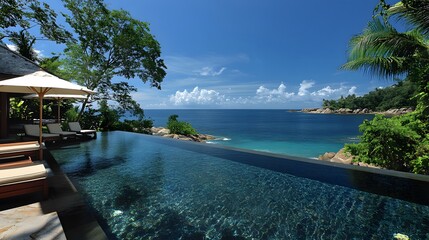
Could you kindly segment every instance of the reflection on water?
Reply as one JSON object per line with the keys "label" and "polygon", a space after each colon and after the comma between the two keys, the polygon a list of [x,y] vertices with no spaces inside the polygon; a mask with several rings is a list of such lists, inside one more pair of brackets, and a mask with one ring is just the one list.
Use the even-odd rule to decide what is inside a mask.
{"label": "reflection on water", "polygon": [[100,219],[107,227],[113,238],[122,239],[370,239],[391,239],[394,233],[405,233],[413,239],[429,239],[429,207],[329,184],[254,167],[223,159],[153,143],[135,134],[119,133],[102,134],[96,141],[81,144],[80,150],[68,149],[51,151],[54,156],[74,181]]}

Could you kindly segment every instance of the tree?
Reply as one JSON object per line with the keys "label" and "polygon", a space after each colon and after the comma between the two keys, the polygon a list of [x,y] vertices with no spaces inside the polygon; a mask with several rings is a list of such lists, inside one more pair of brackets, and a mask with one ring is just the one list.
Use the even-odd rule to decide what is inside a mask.
{"label": "tree", "polygon": [[27,31],[23,30],[21,30],[21,31],[17,33],[15,32],[10,34],[10,40],[17,48],[17,52],[21,55],[33,61],[37,61],[38,59],[37,53],[35,51],[33,47],[34,44],[36,40],[36,38],[30,35]]}
{"label": "tree", "polygon": [[[427,174],[429,173],[429,149],[427,145],[429,141],[429,126],[428,122],[429,110],[429,27],[429,0],[403,0],[392,6],[387,5],[384,0],[380,0],[378,8],[379,12],[360,35],[353,37],[350,42],[349,58],[347,63],[343,65],[344,69],[356,70],[362,69],[376,76],[387,78],[398,76],[403,76],[418,85],[417,108],[415,112],[402,116],[389,119],[379,116],[370,121],[364,122],[361,126],[362,135],[360,143],[346,146],[352,154],[355,154],[357,159],[366,162],[399,170],[404,170]],[[405,32],[398,32],[388,21],[395,16],[408,22],[413,28]]]}
{"label": "tree", "polygon": [[[418,107],[424,115],[428,115],[429,97],[429,44],[428,40],[429,26],[427,17],[429,13],[429,2],[424,0],[404,0],[392,6],[385,6],[384,12],[389,17],[397,16],[408,21],[414,28],[405,32],[398,32],[387,20],[383,21],[379,18],[374,18],[360,35],[353,37],[350,42],[349,58],[347,63],[342,66],[343,69],[354,70],[362,69],[370,74],[384,78],[391,78],[405,75],[410,80],[417,83],[419,86],[418,100],[419,99]],[[380,4],[384,4],[383,0]]]}
{"label": "tree", "polygon": [[[122,111],[131,111],[137,115],[142,116],[143,112],[138,103],[131,98],[130,93],[137,90],[127,82],[112,82],[113,76],[119,76],[129,79],[137,77],[144,82],[150,81],[151,86],[161,89],[161,83],[166,74],[164,62],[160,57],[161,52],[159,44],[150,33],[148,23],[143,22],[132,18],[129,13],[123,10],[109,10],[101,0],[64,0],[66,6],[71,13],[70,15],[65,15],[67,21],[77,34],[77,40],[68,42],[66,51],[65,66],[69,74],[79,83],[91,89],[96,89],[101,99],[108,99],[117,101]],[[87,101],[82,104],[80,115],[84,112]]]}
{"label": "tree", "polygon": [[416,84],[412,82],[408,81],[400,81],[392,86],[381,89],[376,89],[362,96],[357,97],[354,95],[350,95],[345,98],[343,97],[337,100],[323,100],[323,107],[327,107],[336,110],[340,108],[363,109],[368,109],[374,111],[385,111],[394,108],[410,108],[415,109],[416,105],[416,100],[414,96],[418,93]]}
{"label": "tree", "polygon": [[0,26],[1,30],[0,35],[0,40],[5,37],[13,35],[16,29],[23,30],[21,29],[27,30],[35,25],[39,25],[41,34],[48,38],[48,39],[56,41],[58,43],[65,43],[72,35],[62,27],[56,23],[57,14],[45,3],[41,4],[38,0],[0,0]]}
{"label": "tree", "polygon": [[172,115],[168,117],[167,127],[170,131],[170,133],[175,134],[188,135],[186,136],[193,135],[197,135],[198,133],[192,126],[190,123],[182,121],[178,121],[177,118],[180,116],[176,115]]}

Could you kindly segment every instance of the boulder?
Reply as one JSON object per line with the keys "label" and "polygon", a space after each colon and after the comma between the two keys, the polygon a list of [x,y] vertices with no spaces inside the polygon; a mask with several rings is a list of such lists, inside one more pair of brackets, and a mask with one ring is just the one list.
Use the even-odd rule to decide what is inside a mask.
{"label": "boulder", "polygon": [[319,156],[318,159],[321,160],[327,161],[331,159],[335,156],[335,152],[325,152],[324,154]]}
{"label": "boulder", "polygon": [[318,110],[318,108],[304,108],[306,109],[302,109],[301,112],[310,113],[310,112],[314,112]]}
{"label": "boulder", "polygon": [[178,139],[180,140],[189,141],[194,141],[194,139],[192,138],[181,135],[180,134]]}
{"label": "boulder", "polygon": [[327,114],[331,114],[335,112],[329,108],[325,108],[321,110],[323,111],[320,113]]}
{"label": "boulder", "polygon": [[366,108],[365,108],[363,109],[362,109],[361,113],[366,114],[370,113],[370,110]]}
{"label": "boulder", "polygon": [[346,153],[344,148],[343,147],[340,151],[335,154],[335,156],[330,159],[330,162],[333,162],[347,164],[352,164],[353,156],[352,156],[348,153]]}
{"label": "boulder", "polygon": [[206,134],[198,134],[198,137],[199,139],[204,141],[209,140],[214,140],[215,138],[214,136]]}
{"label": "boulder", "polygon": [[166,128],[152,128],[151,131],[152,129],[152,134],[154,135],[161,136],[168,135],[170,134],[170,130]]}

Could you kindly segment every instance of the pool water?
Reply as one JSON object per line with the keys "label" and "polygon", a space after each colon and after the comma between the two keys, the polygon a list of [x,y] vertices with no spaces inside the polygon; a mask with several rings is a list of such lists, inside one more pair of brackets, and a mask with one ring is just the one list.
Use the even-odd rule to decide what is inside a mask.
{"label": "pool water", "polygon": [[228,160],[224,158],[174,147],[171,140],[166,145],[154,137],[122,132],[101,133],[98,139],[51,151],[65,173],[71,178],[94,212],[110,238],[115,239],[392,239],[395,233],[407,234],[411,239],[429,239],[429,206],[308,179]]}

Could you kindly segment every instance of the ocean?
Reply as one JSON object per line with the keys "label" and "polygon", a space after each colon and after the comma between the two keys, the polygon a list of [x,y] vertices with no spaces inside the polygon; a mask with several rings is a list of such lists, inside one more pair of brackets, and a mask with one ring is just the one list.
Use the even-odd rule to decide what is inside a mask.
{"label": "ocean", "polygon": [[255,110],[145,110],[145,117],[154,120],[154,127],[166,126],[167,120],[170,115],[175,114],[179,116],[178,120],[189,122],[198,132],[206,134],[214,135],[217,139],[207,143],[212,144],[220,144],[233,147],[310,158],[316,158],[320,155],[326,152],[336,152],[343,147],[345,143],[358,142],[357,136],[360,135],[359,126],[365,119],[372,119],[374,115],[347,115],[325,114],[311,114],[298,112],[294,112],[289,110]]}

